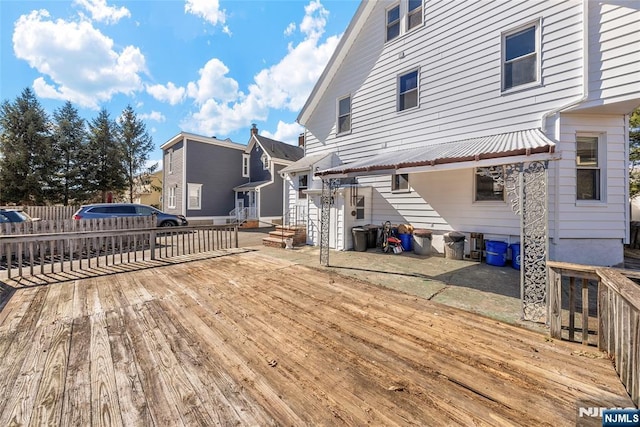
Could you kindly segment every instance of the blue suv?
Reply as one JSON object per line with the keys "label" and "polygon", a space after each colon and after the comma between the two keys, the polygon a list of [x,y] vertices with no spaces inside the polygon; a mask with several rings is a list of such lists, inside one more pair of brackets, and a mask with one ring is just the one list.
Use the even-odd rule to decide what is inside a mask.
{"label": "blue suv", "polygon": [[73,216],[75,220],[120,217],[145,216],[156,215],[157,227],[185,226],[188,225],[187,219],[182,215],[167,214],[153,207],[141,204],[121,203],[103,203],[97,204],[83,205]]}

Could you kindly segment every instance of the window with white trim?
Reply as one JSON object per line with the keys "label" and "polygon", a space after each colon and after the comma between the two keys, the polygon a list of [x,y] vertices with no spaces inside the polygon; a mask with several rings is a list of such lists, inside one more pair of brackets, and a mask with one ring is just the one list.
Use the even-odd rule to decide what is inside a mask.
{"label": "window with white trim", "polygon": [[474,185],[475,189],[474,201],[505,201],[504,193],[504,166],[494,166],[492,167],[486,167],[476,168],[474,173],[475,179]]}
{"label": "window with white trim", "polygon": [[422,23],[422,6],[423,0],[408,0],[407,26],[407,30],[410,30],[416,27]]}
{"label": "window with white trim", "polygon": [[415,70],[399,76],[398,81],[398,111],[402,111],[419,106],[418,105],[419,92],[418,87],[418,70]]}
{"label": "window with white trim", "polygon": [[269,158],[266,154],[263,154],[261,158],[261,160],[263,164],[263,168],[264,170],[268,170],[270,165]]}
{"label": "window with white trim", "polygon": [[577,200],[590,200],[597,201],[601,200],[602,192],[601,161],[600,138],[596,135],[576,135],[576,194]]}
{"label": "window with white trim", "polygon": [[168,152],[168,165],[167,169],[169,174],[172,174],[173,172],[173,149],[170,149]]}
{"label": "window with white trim", "polygon": [[521,27],[516,30],[502,34],[502,90],[505,91],[516,87],[539,82],[539,23],[536,22],[525,27]]}
{"label": "window with white trim", "polygon": [[168,189],[167,204],[168,208],[176,208],[176,187],[172,184],[171,184]]}
{"label": "window with white trim", "polygon": [[361,220],[365,218],[365,197],[363,196],[356,196],[355,211],[356,214],[355,217],[356,220]]}
{"label": "window with white trim", "polygon": [[391,176],[391,188],[392,192],[400,192],[409,191],[409,174],[395,174]]}
{"label": "window with white trim", "polygon": [[398,3],[386,11],[386,42],[390,41],[394,39],[400,35],[400,4]]}
{"label": "window with white trim", "polygon": [[200,210],[201,208],[202,184],[189,183],[187,184],[188,202],[188,210]]}
{"label": "window with white trim", "polygon": [[250,170],[249,166],[250,156],[249,154],[243,154],[242,163],[242,177],[250,177]]}
{"label": "window with white trim", "polygon": [[347,133],[351,131],[351,98],[350,96],[351,95],[338,99],[338,127],[337,133],[340,134]]}

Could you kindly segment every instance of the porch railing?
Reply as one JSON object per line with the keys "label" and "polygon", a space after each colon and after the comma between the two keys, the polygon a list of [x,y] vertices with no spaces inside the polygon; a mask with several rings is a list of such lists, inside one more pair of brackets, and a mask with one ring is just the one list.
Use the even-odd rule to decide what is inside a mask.
{"label": "porch railing", "polygon": [[[597,345],[598,349],[607,353],[614,361],[616,371],[636,406],[640,404],[640,286],[633,280],[640,280],[638,273],[627,270],[598,267],[548,261],[549,283],[549,294],[548,305],[550,334],[552,338],[574,340],[579,333],[581,343]],[[580,311],[575,303],[579,300]],[[594,338],[591,342],[590,335]]]}
{"label": "porch railing", "polygon": [[7,278],[30,275],[89,269],[104,266],[167,258],[238,247],[238,225],[206,225],[196,226],[129,229],[16,235],[0,237],[0,270],[6,270]]}
{"label": "porch railing", "polygon": [[297,205],[288,209],[283,216],[283,226],[293,226],[306,225],[307,219],[307,206]]}
{"label": "porch railing", "polygon": [[257,219],[257,211],[255,207],[245,207],[241,208],[236,208],[229,212],[229,217],[233,218],[237,223],[241,224],[247,220],[253,219]]}

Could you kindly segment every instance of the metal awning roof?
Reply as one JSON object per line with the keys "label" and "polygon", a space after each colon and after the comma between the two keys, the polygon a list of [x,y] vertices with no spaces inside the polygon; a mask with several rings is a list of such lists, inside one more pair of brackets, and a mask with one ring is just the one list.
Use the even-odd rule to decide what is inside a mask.
{"label": "metal awning roof", "polygon": [[504,159],[523,156],[519,161],[549,159],[555,150],[555,143],[546,136],[538,129],[525,130],[432,145],[410,149],[379,154],[365,159],[341,165],[317,172],[316,176],[329,177],[335,177],[397,173],[427,171],[436,166],[457,163],[470,163],[459,166],[466,167],[484,166],[490,164],[509,163]]}
{"label": "metal awning roof", "polygon": [[235,191],[250,191],[255,190],[267,184],[271,183],[271,181],[267,180],[264,181],[250,182],[237,186],[232,189]]}
{"label": "metal awning roof", "polygon": [[320,161],[331,155],[333,153],[320,153],[316,154],[310,155],[304,157],[290,165],[280,170],[281,173],[301,172],[310,170],[315,164]]}

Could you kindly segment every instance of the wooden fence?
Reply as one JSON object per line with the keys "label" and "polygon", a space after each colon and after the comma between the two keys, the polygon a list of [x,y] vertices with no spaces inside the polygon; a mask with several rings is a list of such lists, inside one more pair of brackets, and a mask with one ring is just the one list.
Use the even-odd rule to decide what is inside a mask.
{"label": "wooden fence", "polygon": [[69,231],[53,233],[12,235],[0,237],[0,270],[6,270],[7,277],[21,276],[89,269],[97,267],[186,255],[222,249],[238,248],[238,226],[230,225],[210,225],[198,226],[126,229],[87,231]]}
{"label": "wooden fence", "polygon": [[[631,279],[640,280],[638,273],[627,270],[588,266],[548,261],[549,277],[549,300],[548,304],[550,333],[552,338],[574,340],[576,335],[580,335],[582,344],[590,344],[590,334],[600,350],[606,352],[614,361],[616,371],[637,407],[640,403],[640,286]],[[580,299],[581,311],[576,311],[576,299]],[[579,284],[579,294],[575,288]],[[568,293],[568,301],[564,298]]]}
{"label": "wooden fence", "polygon": [[53,233],[110,230],[126,229],[147,228],[151,228],[156,226],[156,220],[151,216],[138,216],[132,217],[107,218],[82,220],[65,219],[57,220],[43,220],[30,222],[12,223],[0,223],[0,235],[13,235]]}
{"label": "wooden fence", "polygon": [[30,216],[34,218],[39,218],[43,220],[67,220],[72,219],[73,214],[81,207],[79,206],[67,206],[57,205],[55,206],[2,206],[1,209],[20,209],[26,212]]}

